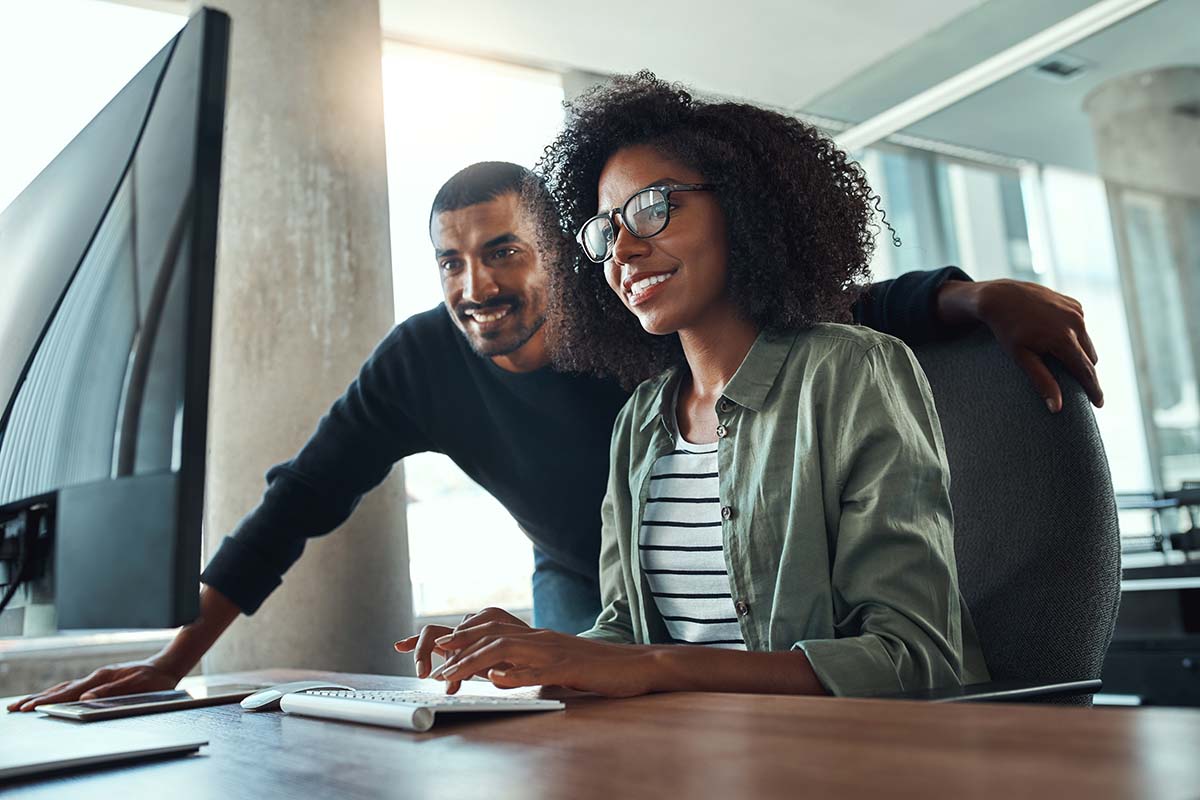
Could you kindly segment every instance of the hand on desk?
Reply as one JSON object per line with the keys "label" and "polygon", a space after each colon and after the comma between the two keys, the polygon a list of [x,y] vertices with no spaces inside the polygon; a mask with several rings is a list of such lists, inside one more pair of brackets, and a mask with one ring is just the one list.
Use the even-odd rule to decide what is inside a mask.
{"label": "hand on desk", "polygon": [[33,711],[37,705],[87,700],[104,697],[174,689],[182,677],[164,669],[151,660],[120,663],[100,668],[83,678],[71,681],[65,681],[7,705],[7,711]]}

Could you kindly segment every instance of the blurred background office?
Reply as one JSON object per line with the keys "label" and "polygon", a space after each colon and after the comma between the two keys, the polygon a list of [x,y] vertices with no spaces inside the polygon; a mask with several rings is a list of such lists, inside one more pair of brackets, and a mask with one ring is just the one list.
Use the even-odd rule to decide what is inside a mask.
{"label": "blurred background office", "polygon": [[[1106,405],[1096,413],[1120,501],[1127,568],[1191,567],[1191,501],[1199,502],[1200,430],[1200,108],[1200,0],[850,0],[846,2],[677,0],[612,7],[580,2],[360,0],[214,1],[233,17],[232,126],[251,81],[239,82],[238,61],[250,52],[286,53],[284,38],[302,30],[319,49],[323,31],[380,42],[378,72],[360,82],[381,110],[387,190],[376,209],[390,224],[390,278],[395,322],[440,303],[441,292],[426,229],[429,205],[439,185],[462,166],[480,160],[511,160],[531,167],[562,121],[562,103],[611,74],[645,68],[707,94],[744,99],[810,120],[841,140],[866,170],[903,245],[879,237],[873,269],[876,279],[956,263],[977,279],[1010,278],[1040,283],[1081,300],[1097,350]],[[194,4],[175,0],[0,0],[0,92],[7,121],[0,128],[0,208],[4,207],[183,23]],[[411,614],[417,623],[494,605],[529,608],[532,548],[505,511],[442,456],[418,455],[392,479],[407,545],[391,565],[411,581]],[[0,640],[0,694],[46,683],[48,653],[65,660],[64,672],[156,651],[165,632],[109,632],[36,641]],[[290,424],[295,436],[259,452],[239,453],[245,472],[209,475],[209,497],[225,505],[206,517],[214,528],[234,523],[261,491],[261,472],[296,449],[333,392],[322,392]],[[1200,634],[1200,576],[1150,572],[1149,579],[1176,581],[1173,600],[1164,599],[1171,635]],[[376,125],[375,117],[322,119],[317,107],[312,116],[279,124]],[[301,93],[321,77],[297,68],[293,84],[276,90]],[[346,381],[365,352],[347,354]],[[379,339],[386,328],[360,334]]]}

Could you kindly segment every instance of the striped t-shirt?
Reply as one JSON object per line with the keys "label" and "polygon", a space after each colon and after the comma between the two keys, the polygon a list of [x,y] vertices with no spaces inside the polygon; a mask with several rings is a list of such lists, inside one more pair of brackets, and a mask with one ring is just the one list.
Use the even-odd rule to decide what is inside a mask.
{"label": "striped t-shirt", "polygon": [[700,644],[732,649],[746,649],[733,603],[724,555],[716,444],[693,445],[677,435],[675,451],[656,460],[651,473],[649,495],[642,518],[639,543],[640,561],[659,611],[674,642],[686,644]]}

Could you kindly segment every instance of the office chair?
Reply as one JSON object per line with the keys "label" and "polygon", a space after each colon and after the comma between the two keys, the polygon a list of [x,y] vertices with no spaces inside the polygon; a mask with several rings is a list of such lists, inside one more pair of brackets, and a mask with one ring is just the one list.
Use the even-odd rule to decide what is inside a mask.
{"label": "office chair", "polygon": [[890,696],[936,700],[1020,700],[1090,705],[1114,629],[1120,596],[1120,549],[1117,513],[1107,460],[1090,404],[1082,388],[1055,362],[1051,368],[1063,391],[1063,410],[1051,415],[1023,372],[984,328],[957,340],[919,346],[914,352],[928,376],[941,422],[950,469],[959,587],[971,611],[993,683]]}

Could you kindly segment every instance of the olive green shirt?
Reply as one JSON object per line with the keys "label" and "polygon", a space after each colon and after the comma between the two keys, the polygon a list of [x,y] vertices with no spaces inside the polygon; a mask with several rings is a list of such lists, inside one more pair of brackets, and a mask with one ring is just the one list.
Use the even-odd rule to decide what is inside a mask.
{"label": "olive green shirt", "polygon": [[[986,681],[988,674],[969,614],[958,590],[948,469],[940,426],[927,380],[911,352],[898,340],[863,327],[826,324],[780,336],[760,335],[717,403],[717,451],[724,549],[732,596],[748,651],[803,650],[824,687],[834,695],[864,695]],[[610,479],[604,503],[600,574],[604,608],[594,627],[581,636],[623,643],[665,643],[671,641],[641,569],[638,547],[640,524],[654,462],[674,449],[676,433],[675,397],[682,370],[677,367],[639,386],[616,420],[611,447]]]}

